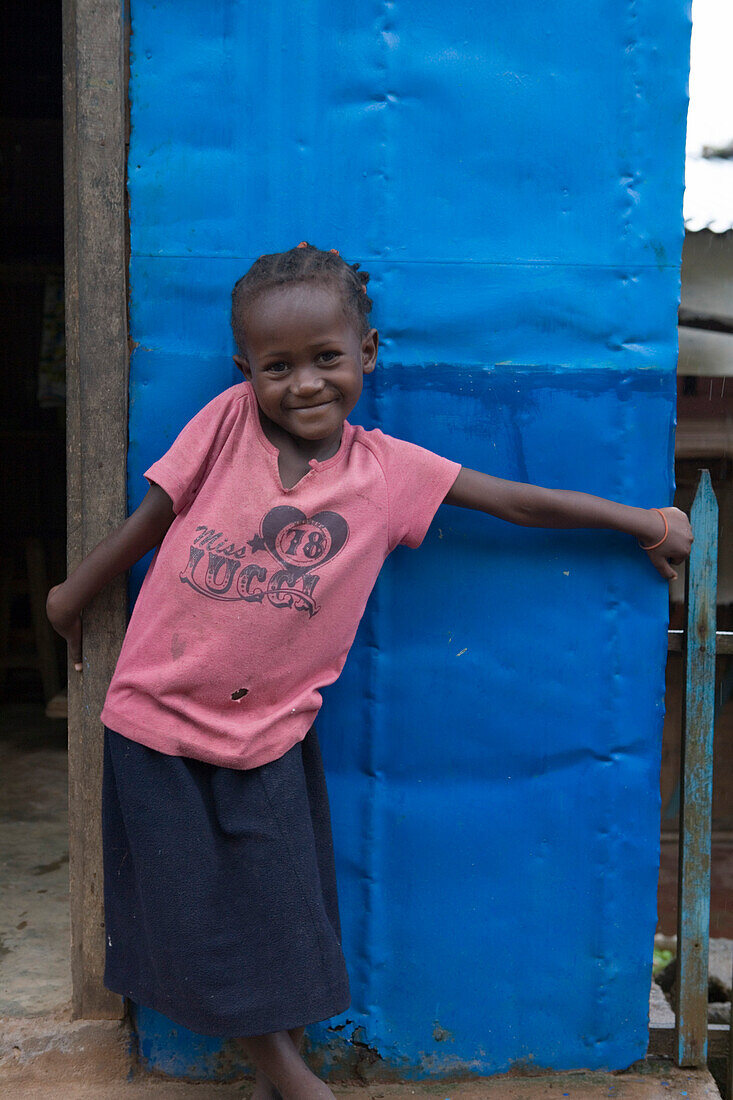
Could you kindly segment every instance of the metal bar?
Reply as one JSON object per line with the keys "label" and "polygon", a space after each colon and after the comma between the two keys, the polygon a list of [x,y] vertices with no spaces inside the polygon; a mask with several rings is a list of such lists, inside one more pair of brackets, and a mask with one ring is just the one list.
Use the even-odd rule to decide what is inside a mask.
{"label": "metal bar", "polygon": [[[715,650],[717,655],[728,655],[733,654],[733,632],[729,631],[717,631],[715,635]],[[686,631],[682,630],[668,630],[668,652],[684,652],[684,647]]]}
{"label": "metal bar", "polygon": [[691,512],[695,539],[687,570],[687,615],[682,744],[677,983],[677,1061],[680,1066],[703,1066],[707,1059],[707,1005],[713,741],[716,623],[718,509],[708,470],[703,469]]}

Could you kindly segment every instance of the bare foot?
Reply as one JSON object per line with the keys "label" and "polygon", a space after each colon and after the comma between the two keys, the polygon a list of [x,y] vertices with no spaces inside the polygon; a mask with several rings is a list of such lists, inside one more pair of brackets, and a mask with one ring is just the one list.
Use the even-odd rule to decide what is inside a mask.
{"label": "bare foot", "polygon": [[264,1080],[275,1083],[283,1100],[336,1100],[328,1086],[311,1072],[302,1059],[290,1034],[284,1031],[261,1036],[239,1039],[258,1072],[253,1100],[273,1100],[273,1092],[257,1091]]}
{"label": "bare foot", "polygon": [[258,1071],[256,1077],[255,1088],[252,1094],[251,1100],[282,1100],[281,1094],[261,1071]]}

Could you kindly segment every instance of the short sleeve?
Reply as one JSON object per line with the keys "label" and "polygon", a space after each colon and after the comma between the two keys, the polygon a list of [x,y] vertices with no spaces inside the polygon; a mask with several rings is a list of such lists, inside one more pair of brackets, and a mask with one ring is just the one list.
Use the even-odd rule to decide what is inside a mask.
{"label": "short sleeve", "polygon": [[247,414],[248,404],[242,383],[225,391],[210,402],[186,424],[167,452],[143,474],[148,481],[159,485],[170,496],[175,514],[183,510],[193,499],[216,461],[237,421]]}
{"label": "short sleeve", "polygon": [[402,543],[416,549],[421,544],[438,509],[456,480],[461,468],[460,464],[442,457],[417,445],[385,435],[377,430],[368,433],[386,480],[389,512],[389,550]]}

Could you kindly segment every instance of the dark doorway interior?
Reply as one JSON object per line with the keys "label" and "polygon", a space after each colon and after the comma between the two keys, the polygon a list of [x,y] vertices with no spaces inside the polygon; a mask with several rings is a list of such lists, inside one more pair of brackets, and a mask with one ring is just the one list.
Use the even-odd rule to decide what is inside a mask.
{"label": "dark doorway interior", "polygon": [[59,1007],[70,997],[68,929],[68,832],[66,814],[65,654],[45,622],[44,608],[46,588],[63,577],[65,558],[65,364],[63,322],[63,214],[61,0],[28,0],[23,4],[3,4],[0,24],[0,514],[4,532],[0,592],[0,989],[0,1015],[26,1016]]}

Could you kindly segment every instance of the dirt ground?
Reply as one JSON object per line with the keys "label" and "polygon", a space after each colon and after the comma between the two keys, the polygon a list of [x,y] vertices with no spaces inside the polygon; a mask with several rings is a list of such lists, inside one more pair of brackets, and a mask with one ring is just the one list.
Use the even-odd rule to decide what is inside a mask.
{"label": "dirt ground", "polygon": [[[382,1084],[333,1085],[337,1100],[466,1100],[629,1100],[720,1100],[715,1084],[707,1071],[680,1070],[660,1059],[623,1073],[576,1073],[539,1077],[498,1077],[457,1083],[448,1081]],[[4,1100],[148,1100],[249,1100],[252,1088],[251,1081],[222,1084],[177,1082],[152,1076],[117,1082],[83,1081],[65,1083],[59,1079],[5,1079],[0,1073],[0,1093]]]}

